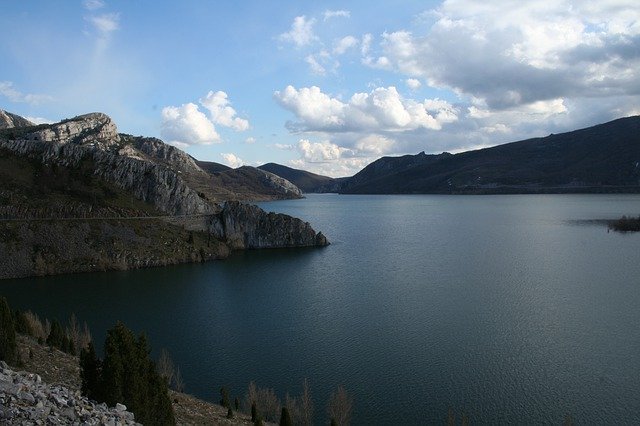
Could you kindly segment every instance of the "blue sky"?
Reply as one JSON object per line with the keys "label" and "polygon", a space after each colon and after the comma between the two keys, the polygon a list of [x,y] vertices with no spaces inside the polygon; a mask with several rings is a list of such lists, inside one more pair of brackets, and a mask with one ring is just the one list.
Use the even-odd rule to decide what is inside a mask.
{"label": "blue sky", "polygon": [[382,155],[455,152],[580,128],[640,112],[640,8],[636,0],[558,1],[363,1],[119,1],[111,0],[47,1],[28,0],[0,2],[0,22],[4,35],[0,40],[0,108],[40,121],[54,121],[93,111],[109,113],[123,133],[159,137],[198,158],[235,166],[274,162],[333,176],[349,176]]}

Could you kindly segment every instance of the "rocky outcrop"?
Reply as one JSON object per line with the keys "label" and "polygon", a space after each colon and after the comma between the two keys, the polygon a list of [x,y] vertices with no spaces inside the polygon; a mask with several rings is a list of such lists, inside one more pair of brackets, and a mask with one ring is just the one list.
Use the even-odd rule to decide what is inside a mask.
{"label": "rocky outcrop", "polygon": [[289,181],[275,174],[268,171],[257,168],[255,169],[261,173],[262,173],[262,182],[264,182],[266,186],[282,192],[292,198],[302,198],[303,196],[302,192],[297,186],[293,184]]}
{"label": "rocky outcrop", "polygon": [[72,143],[78,145],[98,146],[102,149],[108,149],[117,145],[120,140],[115,123],[106,114],[100,113],[92,113],[79,116],[50,125],[43,129],[28,133],[24,138],[28,140],[51,142],[56,142],[61,144]]}
{"label": "rocky outcrop", "polygon": [[24,118],[19,116],[0,109],[0,129],[4,129],[25,127],[34,126],[35,124],[28,120]]}
{"label": "rocky outcrop", "polygon": [[37,425],[41,424],[64,425],[80,424],[85,425],[139,425],[135,420],[133,413],[126,411],[126,406],[118,404],[113,408],[108,408],[105,403],[97,404],[82,396],[79,391],[74,391],[60,385],[51,385],[44,383],[39,375],[29,373],[12,371],[4,362],[0,360],[0,423],[4,424]]}
{"label": "rocky outcrop", "polygon": [[211,217],[209,231],[219,239],[225,242],[232,249],[248,249],[316,246],[325,246],[330,243],[321,232],[316,233],[308,222],[284,214],[268,213],[256,206],[233,201],[225,203],[220,213]]}
{"label": "rocky outcrop", "polygon": [[122,153],[121,141],[115,125],[107,115],[99,113],[93,113],[67,120],[33,132],[29,132],[19,138],[11,140],[0,139],[0,147],[45,164],[76,168],[85,167],[87,172],[130,192],[138,199],[153,205],[159,210],[171,215],[203,214],[216,212],[217,208],[204,199],[184,182],[179,173],[165,165]]}

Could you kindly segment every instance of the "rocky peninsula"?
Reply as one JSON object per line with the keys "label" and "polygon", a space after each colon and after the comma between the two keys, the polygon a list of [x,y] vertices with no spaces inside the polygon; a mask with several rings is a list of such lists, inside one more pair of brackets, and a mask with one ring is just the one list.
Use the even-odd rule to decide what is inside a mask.
{"label": "rocky peninsula", "polygon": [[327,239],[302,220],[285,215],[265,212],[255,206],[243,203],[253,200],[300,198],[303,194],[294,184],[269,172],[248,167],[218,171],[205,170],[188,154],[155,138],[137,137],[119,133],[115,124],[107,115],[100,113],[86,114],[56,123],[37,126],[16,115],[2,111],[0,118],[0,254],[0,278],[13,278],[37,275],[160,266],[188,262],[198,262],[225,258],[234,250],[328,245]]}

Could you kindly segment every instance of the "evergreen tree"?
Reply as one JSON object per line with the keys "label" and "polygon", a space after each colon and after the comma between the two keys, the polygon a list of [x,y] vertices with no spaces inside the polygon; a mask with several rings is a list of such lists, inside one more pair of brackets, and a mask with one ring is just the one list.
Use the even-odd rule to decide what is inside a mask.
{"label": "evergreen tree", "polygon": [[27,335],[32,335],[26,316],[21,310],[16,310],[13,317],[15,329],[16,333]]}
{"label": "evergreen tree", "polygon": [[10,364],[15,364],[18,360],[18,356],[16,342],[16,335],[14,322],[12,313],[7,301],[4,297],[0,297],[0,359]]}
{"label": "evergreen tree", "polygon": [[83,380],[83,389],[91,390],[95,372],[98,371],[97,388],[93,391],[98,400],[112,406],[119,402],[125,404],[130,411],[134,413],[137,421],[144,424],[155,425],[175,424],[174,414],[168,394],[167,383],[157,372],[154,362],[150,358],[146,338],[142,334],[137,340],[132,332],[121,323],[119,322],[107,332],[107,337],[105,341],[105,356],[100,369],[100,361],[96,358],[92,346],[82,353],[81,359]]}
{"label": "evergreen tree", "polygon": [[66,336],[64,331],[60,323],[55,319],[54,319],[51,325],[51,329],[46,341],[47,345],[51,347],[59,349],[66,352],[67,346]]}
{"label": "evergreen tree", "polygon": [[221,398],[220,405],[221,405],[225,408],[231,408],[231,405],[228,391],[225,386],[220,389]]}
{"label": "evergreen tree", "polygon": [[234,418],[234,414],[232,408],[229,407],[228,410],[226,418],[230,419]]}
{"label": "evergreen tree", "polygon": [[286,407],[282,407],[281,415],[280,419],[279,426],[293,426],[293,424],[289,411]]}
{"label": "evergreen tree", "polygon": [[235,409],[237,411],[239,411],[240,403],[238,396],[237,398],[236,396],[234,401]]}
{"label": "evergreen tree", "polygon": [[82,379],[81,392],[87,397],[94,400],[103,400],[102,396],[100,392],[100,361],[97,357],[93,343],[90,341],[86,349],[83,348],[80,353],[81,381]]}
{"label": "evergreen tree", "polygon": [[253,401],[251,405],[251,420],[252,422],[256,422],[257,420],[257,409],[255,401]]}

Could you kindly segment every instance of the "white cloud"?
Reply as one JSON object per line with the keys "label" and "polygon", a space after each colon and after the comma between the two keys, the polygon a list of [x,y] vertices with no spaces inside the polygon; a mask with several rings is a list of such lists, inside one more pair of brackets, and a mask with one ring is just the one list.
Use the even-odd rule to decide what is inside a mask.
{"label": "white cloud", "polygon": [[237,131],[244,131],[249,128],[249,124],[248,120],[237,117],[237,113],[230,105],[227,94],[222,91],[212,92],[214,91],[209,91],[205,97],[200,100],[200,104],[209,111],[212,122],[227,127],[229,127]]}
{"label": "white cloud", "polygon": [[193,103],[188,103],[179,107],[169,106],[162,109],[161,135],[169,143],[183,148],[190,145],[206,145],[219,142],[220,138],[213,124],[206,116],[203,112],[199,111],[198,106]]}
{"label": "white cloud", "polygon": [[294,145],[288,144],[275,143],[273,146],[278,149],[283,150],[292,150],[296,147],[292,146]]}
{"label": "white cloud", "polygon": [[305,59],[305,61],[309,66],[312,73],[318,75],[324,75],[326,74],[326,70],[318,61],[314,55],[308,55]]}
{"label": "white cloud", "polygon": [[246,144],[254,144],[256,141],[255,137],[248,137],[245,141]]}
{"label": "white cloud", "polygon": [[340,159],[345,153],[349,153],[353,152],[345,148],[341,147],[329,141],[313,142],[306,139],[302,139],[297,143],[297,148],[302,157],[305,162],[315,163],[326,162]]}
{"label": "white cloud", "polygon": [[355,132],[402,131],[422,128],[429,129],[440,129],[444,123],[449,123],[457,120],[457,110],[450,104],[441,100],[426,100],[422,102],[403,98],[394,86],[377,88],[369,93],[355,93],[346,103],[321,92],[320,88],[315,87],[296,89],[290,85],[283,91],[274,92],[274,96],[280,105],[294,113],[299,121],[288,124],[289,129],[295,131]]}
{"label": "white cloud", "polygon": [[42,124],[48,124],[56,122],[54,121],[56,120],[46,119],[48,118],[29,116],[25,116],[24,118],[37,125]]}
{"label": "white cloud", "polygon": [[279,35],[279,39],[283,41],[289,42],[294,44],[298,47],[302,47],[308,45],[317,40],[317,36],[313,33],[313,26],[316,21],[314,18],[307,20],[305,15],[294,18],[290,31]]}
{"label": "white cloud", "polygon": [[[209,117],[202,112],[197,104],[190,102],[179,107],[171,106],[162,109],[161,136],[176,146],[180,143],[182,148],[192,145],[204,145],[219,142],[221,138],[216,130],[215,125],[227,127],[237,131],[243,131],[249,129],[249,122],[244,119],[237,117],[237,113],[230,105],[227,94],[222,91],[209,91],[199,102],[209,113]],[[248,138],[247,143],[255,143],[255,138]]]}
{"label": "white cloud", "polygon": [[403,30],[383,34],[379,52],[366,56],[363,61],[366,65],[398,72],[412,78],[421,78],[433,87],[450,89],[461,95],[482,99],[492,109],[510,109],[514,107],[557,98],[586,97],[598,98],[626,94],[638,95],[640,76],[640,10],[635,1],[619,0],[607,2],[558,0],[554,2],[518,2],[507,0],[480,3],[472,0],[445,1],[433,14],[436,22],[422,35]]}
{"label": "white cloud", "polygon": [[342,55],[348,50],[357,46],[359,41],[353,36],[349,35],[342,38],[334,43],[333,53],[337,55]]}
{"label": "white cloud", "polygon": [[420,80],[414,78],[410,78],[405,80],[405,84],[412,90],[414,91],[419,89],[422,85],[420,81]]}
{"label": "white cloud", "polygon": [[233,168],[237,168],[242,166],[245,164],[244,160],[243,160],[232,153],[221,153],[222,158],[224,159],[224,163],[230,167]]}
{"label": "white cloud", "polygon": [[369,54],[373,40],[373,38],[372,34],[368,33],[362,37],[361,48],[361,55],[366,58]]}
{"label": "white cloud", "polygon": [[32,105],[36,105],[53,100],[52,96],[41,94],[25,94],[20,91],[16,89],[13,83],[9,81],[0,81],[0,95],[6,97],[9,101],[17,103],[27,103]]}
{"label": "white cloud", "polygon": [[104,1],[100,0],[84,0],[83,3],[83,7],[88,10],[96,10],[104,7],[105,5]]}
{"label": "white cloud", "polygon": [[323,14],[325,22],[326,21],[335,17],[340,17],[349,18],[350,16],[350,11],[346,10],[326,10]]}
{"label": "white cloud", "polygon": [[101,36],[106,37],[111,33],[119,29],[119,21],[120,17],[118,13],[109,13],[101,15],[91,16],[87,18],[87,19],[100,34]]}
{"label": "white cloud", "polygon": [[363,153],[369,155],[375,155],[380,156],[389,153],[392,149],[395,143],[395,141],[387,137],[375,134],[372,134],[358,139],[355,146],[359,153]]}

